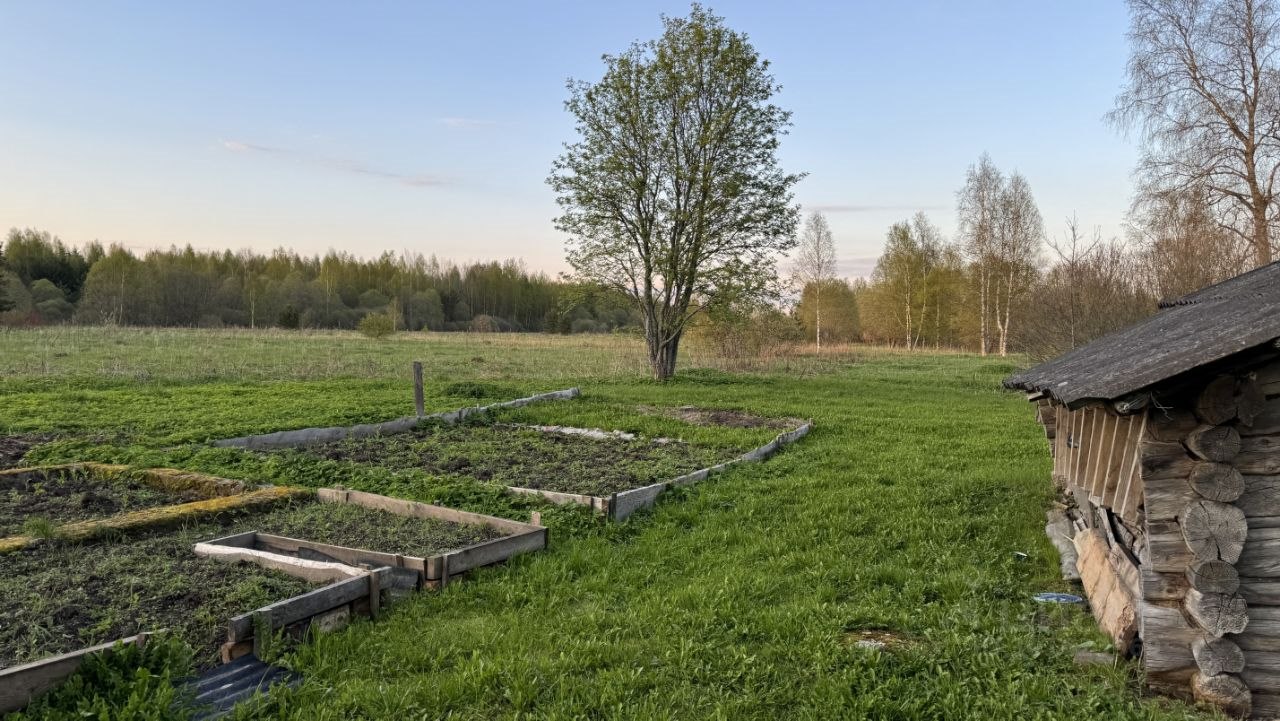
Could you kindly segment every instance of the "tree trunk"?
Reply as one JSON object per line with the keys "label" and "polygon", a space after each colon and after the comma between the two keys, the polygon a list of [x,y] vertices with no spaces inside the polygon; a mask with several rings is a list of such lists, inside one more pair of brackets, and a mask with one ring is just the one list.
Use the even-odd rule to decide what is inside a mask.
{"label": "tree trunk", "polygon": [[651,368],[655,379],[661,381],[669,380],[675,373],[680,337],[679,335],[665,342],[660,341],[656,333],[649,340],[649,353]]}
{"label": "tree trunk", "polygon": [[[989,344],[988,303],[988,292],[989,278],[987,269],[984,265],[979,267],[980,283],[980,354],[983,356],[987,355]],[[985,259],[978,262],[985,264]]]}
{"label": "tree trunk", "polygon": [[815,287],[815,305],[816,327],[816,342],[817,350],[820,354],[821,348],[821,332],[822,328],[821,321],[821,304],[820,281]]}
{"label": "tree trunk", "polygon": [[1254,248],[1256,260],[1256,266],[1260,267],[1268,264],[1272,261],[1272,257],[1267,219],[1267,203],[1262,199],[1261,194],[1255,191],[1252,209],[1253,236],[1252,241]]}

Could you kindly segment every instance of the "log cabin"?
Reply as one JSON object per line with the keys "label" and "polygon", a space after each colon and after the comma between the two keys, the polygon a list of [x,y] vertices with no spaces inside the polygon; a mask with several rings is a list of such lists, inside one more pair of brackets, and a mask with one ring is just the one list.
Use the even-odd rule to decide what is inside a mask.
{"label": "log cabin", "polygon": [[1004,380],[1005,387],[1026,392],[1048,437],[1054,482],[1063,493],[1045,528],[1064,555],[1064,575],[1079,578],[1096,619],[1121,652],[1140,660],[1146,682],[1157,691],[1218,706],[1227,714],[1243,718],[1280,718],[1280,266],[1279,261],[1161,305],[1156,315]]}

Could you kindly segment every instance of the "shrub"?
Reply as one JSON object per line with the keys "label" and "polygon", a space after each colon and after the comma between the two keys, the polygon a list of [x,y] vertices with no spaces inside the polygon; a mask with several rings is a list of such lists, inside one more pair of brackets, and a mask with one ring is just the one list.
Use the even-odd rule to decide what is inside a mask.
{"label": "shrub", "polygon": [[597,322],[589,318],[580,318],[572,321],[570,328],[570,332],[574,334],[600,332],[602,329],[598,326]]}
{"label": "shrub", "polygon": [[288,329],[299,329],[301,320],[300,314],[297,308],[292,305],[287,305],[280,314],[278,324],[281,328]]}
{"label": "shrub", "polygon": [[390,336],[394,333],[394,325],[392,319],[388,314],[382,313],[371,313],[362,318],[358,325],[358,331],[369,338],[380,339]]}

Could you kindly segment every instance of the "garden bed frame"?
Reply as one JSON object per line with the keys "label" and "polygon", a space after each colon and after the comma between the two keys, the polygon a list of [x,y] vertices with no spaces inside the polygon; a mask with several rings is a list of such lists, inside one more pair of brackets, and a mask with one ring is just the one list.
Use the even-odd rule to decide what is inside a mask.
{"label": "garden bed frame", "polygon": [[239,437],[213,441],[213,446],[243,448],[252,450],[297,447],[333,442],[353,438],[402,433],[412,430],[424,421],[435,420],[452,425],[460,422],[471,416],[499,409],[520,407],[537,402],[574,399],[581,395],[580,388],[573,388],[533,395],[528,397],[482,406],[467,407],[451,411],[432,414],[409,416],[378,423],[318,428],[310,428]]}
{"label": "garden bed frame", "polygon": [[89,655],[97,653],[110,653],[117,644],[135,645],[142,646],[152,634],[143,633],[134,636],[88,647],[27,663],[0,669],[0,714],[5,714],[22,709],[36,697],[54,688],[76,671]]}
{"label": "garden bed frame", "polygon": [[776,454],[780,449],[797,441],[812,429],[813,423],[809,421],[794,429],[780,434],[768,443],[731,460],[686,474],[670,480],[603,496],[597,496],[509,486],[508,491],[514,494],[538,495],[553,503],[561,505],[577,504],[586,506],[614,521],[621,521],[638,511],[652,507],[663,492],[672,487],[693,485],[711,476],[720,474],[739,464],[761,462]]}
{"label": "garden bed frame", "polygon": [[[547,546],[548,530],[540,525],[521,522],[368,493],[338,489],[278,488],[281,492],[269,497],[258,495],[271,487],[223,497],[229,499],[253,497],[252,503],[225,504],[214,510],[267,504],[313,494],[321,503],[348,503],[403,516],[489,526],[509,535],[422,558],[332,545],[253,532],[242,533],[195,545],[196,554],[248,561],[311,581],[333,581],[329,585],[232,618],[221,654],[223,664],[260,649],[267,637],[281,631],[300,639],[312,625],[321,630],[337,630],[357,615],[376,616],[382,604],[383,592],[439,588],[472,569],[504,561],[518,554],[540,550]],[[105,643],[0,670],[0,714],[18,710],[74,673],[88,654],[110,651],[116,643],[143,644],[151,633],[144,633],[121,640]],[[165,510],[143,520],[136,511],[98,521],[70,523],[58,529],[93,527],[96,532],[76,537],[81,541],[104,532],[162,525],[176,519],[206,515],[213,511],[199,506],[203,501],[144,510]],[[138,472],[169,483],[186,476],[191,483],[211,483],[220,488],[246,490],[244,483],[162,468]],[[98,464],[74,464],[17,470],[58,470],[99,466],[118,473],[128,468]],[[304,549],[334,560],[330,562],[301,559],[297,554]]]}
{"label": "garden bed frame", "polygon": [[[195,491],[206,497],[202,500],[145,508],[98,519],[68,522],[54,526],[53,535],[60,540],[85,541],[107,533],[125,532],[220,513],[229,510],[274,504],[288,499],[311,495],[311,489],[282,486],[266,486],[254,487],[244,482],[173,469],[134,469],[128,466],[87,462],[0,470],[0,477],[37,473],[41,474],[82,472],[110,481],[127,474],[158,490],[177,491]],[[16,551],[39,543],[41,538],[19,534],[0,538],[0,553]]]}
{"label": "garden bed frame", "polygon": [[[476,568],[502,562],[516,555],[545,549],[549,532],[542,526],[369,493],[342,489],[318,489],[317,496],[322,503],[348,503],[403,516],[485,526],[508,533],[502,537],[435,554],[425,558],[345,547],[254,532],[247,532],[195,545],[197,555],[247,561],[312,581],[332,580],[328,586],[237,616],[229,621],[227,640],[221,649],[224,664],[261,647],[264,635],[281,631],[300,639],[311,625],[328,631],[342,627],[355,615],[376,616],[382,604],[382,591],[395,590],[441,589],[457,576]],[[303,555],[316,555],[325,560],[307,560]]]}

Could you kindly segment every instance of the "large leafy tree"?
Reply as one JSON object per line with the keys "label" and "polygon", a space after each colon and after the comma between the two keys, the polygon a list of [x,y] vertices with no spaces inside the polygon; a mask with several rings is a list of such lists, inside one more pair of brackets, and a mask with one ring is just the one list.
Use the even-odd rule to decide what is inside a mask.
{"label": "large leafy tree", "polygon": [[695,4],[687,18],[664,18],[661,38],[633,45],[621,54],[604,56],[605,72],[598,82],[570,81],[567,108],[575,118],[578,137],[555,162],[549,182],[563,211],[556,226],[570,235],[567,257],[580,279],[620,290],[634,302],[644,322],[650,362],[655,378],[666,379],[674,373],[680,340],[691,318],[721,297],[761,296],[775,285],[777,256],[794,246],[799,210],[793,203],[792,187],[802,176],[782,171],[776,155],[780,138],[790,126],[790,114],[770,101],[780,88],[747,37],[725,26],[723,19]]}
{"label": "large leafy tree", "polygon": [[1219,224],[1251,247],[1256,266],[1270,263],[1274,252],[1273,226],[1277,223],[1280,171],[1280,5],[1273,0],[1129,0],[1131,49],[1127,82],[1110,117],[1119,126],[1138,130],[1145,144],[1138,172],[1140,205],[1159,202],[1170,193],[1202,192]]}

